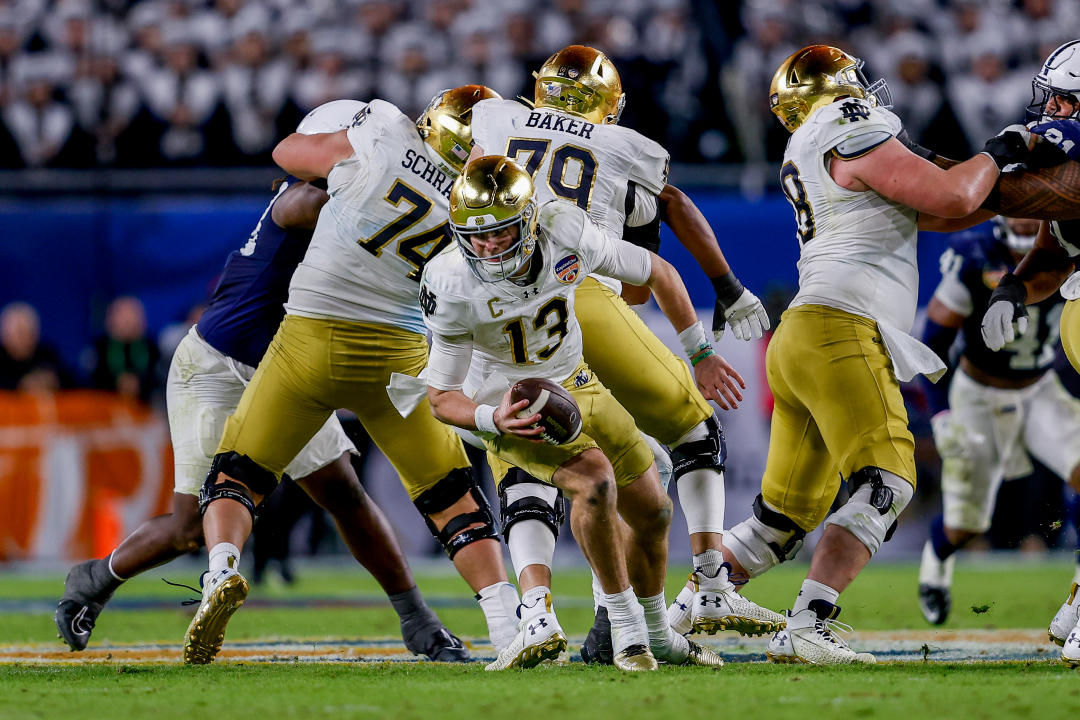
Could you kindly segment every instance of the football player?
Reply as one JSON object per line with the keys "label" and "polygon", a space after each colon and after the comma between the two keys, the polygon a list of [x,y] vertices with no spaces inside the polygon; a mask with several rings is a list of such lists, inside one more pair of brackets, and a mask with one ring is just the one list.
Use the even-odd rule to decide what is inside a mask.
{"label": "football player", "polygon": [[[593,272],[649,287],[684,342],[695,369],[696,382],[711,395],[731,397],[742,380],[713,350],[676,271],[655,254],[609,235],[578,204],[558,198],[538,206],[531,174],[508,158],[494,155],[473,159],[452,186],[449,217],[457,247],[433,259],[425,269],[420,299],[433,340],[427,377],[431,407],[437,419],[479,433],[491,455],[565,492],[572,499],[571,526],[600,583],[611,624],[614,664],[624,670],[654,670],[658,658],[672,663],[723,664],[718,655],[671,631],[664,595],[670,503],[660,483],[652,452],[630,417],[582,358],[582,330],[575,313],[575,289]],[[562,446],[537,442],[539,414],[517,417],[529,400],[512,403],[506,383],[537,376],[562,384],[574,397],[581,411],[582,434]],[[567,642],[551,610],[550,588],[536,584],[522,593],[520,636],[488,669],[530,665],[559,655]],[[475,357],[485,381],[472,398],[461,391]]]}
{"label": "football player", "polygon": [[[1014,271],[1004,276],[991,295],[982,322],[982,337],[990,350],[998,350],[1025,337],[1030,324],[1037,320],[1030,317],[1026,304],[1037,305],[1058,291],[1066,302],[1059,322],[1063,348],[1072,366],[1080,370],[1080,305],[1076,301],[1080,296],[1080,275],[1073,274],[1080,251],[1080,221],[1070,219],[1045,222],[1041,224],[1034,246],[1017,265]],[[1074,161],[1080,158],[1080,39],[1061,45],[1049,55],[1033,81],[1033,99],[1028,111],[1037,117],[1029,130],[1046,144],[1056,147],[1066,157]],[[1062,646],[1061,658],[1070,667],[1080,666],[1080,602],[1077,598],[1080,576],[1079,567],[1066,600],[1052,620],[1048,631],[1049,639]],[[1053,187],[1033,194],[1032,202],[1040,203],[1049,197],[1061,198]],[[1074,192],[1080,191],[1079,179],[1071,186]]]}
{"label": "football player", "polygon": [[[943,513],[932,522],[930,536],[924,547],[919,578],[919,599],[923,616],[932,624],[944,623],[950,611],[950,589],[956,550],[989,528],[997,492],[1003,480],[1023,476],[1033,471],[1028,453],[1080,490],[1080,448],[1072,439],[1080,436],[1080,403],[1065,390],[1053,368],[1064,299],[1056,292],[1028,308],[1029,322],[1026,331],[996,353],[988,349],[979,329],[981,314],[975,310],[985,307],[994,286],[1034,244],[1039,221],[997,218],[994,223],[953,236],[941,258],[942,278],[929,305],[923,340],[949,367],[950,380],[926,385],[935,442],[942,460]],[[959,333],[962,349],[957,360],[950,359],[950,351]]]}
{"label": "football player", "polygon": [[[82,563],[70,569],[55,617],[60,634],[73,650],[84,650],[102,608],[123,581],[200,547],[204,541],[197,497],[228,414],[232,413],[282,318],[289,280],[310,241],[318,212],[328,197],[323,190],[289,176],[282,183],[243,247],[230,254],[209,304],[198,323],[179,344],[172,360],[166,390],[175,461],[174,512],[146,521],[106,558]],[[449,633],[424,603],[401,550],[383,513],[364,491],[347,457],[356,451],[333,414],[285,469],[333,517],[351,552],[380,582],[399,615],[407,648],[435,660],[464,661],[470,656],[461,642]],[[341,99],[313,109],[296,130],[304,134],[335,131],[347,127],[366,104]]]}
{"label": "football player", "polygon": [[416,292],[424,265],[452,242],[445,214],[451,185],[470,149],[469,117],[473,104],[496,93],[482,86],[463,86],[439,94],[415,123],[386,101],[374,100],[358,113],[346,130],[314,135],[292,134],[275,148],[274,160],[289,173],[306,181],[326,177],[330,198],[320,213],[310,245],[291,279],[284,320],[226,426],[200,497],[209,564],[202,601],[185,637],[185,662],[210,663],[219,651],[228,619],[243,602],[248,588],[236,565],[258,504],[276,485],[286,466],[339,406],[351,409],[400,475],[407,492],[466,581],[478,594],[495,647],[501,649],[518,631],[509,615],[517,603],[516,590],[507,581],[493,516],[472,476],[459,436],[424,412],[401,418],[383,390],[392,371],[415,376],[426,363],[427,344]]}
{"label": "football player", "polygon": [[[734,277],[705,218],[684,194],[666,183],[670,155],[661,146],[633,130],[617,124],[625,99],[617,69],[604,54],[591,47],[572,45],[553,54],[537,72],[532,108],[511,100],[493,99],[479,103],[473,111],[473,157],[497,151],[521,163],[534,179],[538,202],[559,198],[576,204],[609,233],[656,253],[661,219],[666,219],[712,279],[718,297],[712,322],[717,340],[729,322],[740,339],[760,338],[770,324],[761,302]],[[723,432],[707,400],[714,399],[724,410],[736,404],[696,386],[689,370],[648,328],[618,295],[643,303],[649,291],[596,275],[586,278],[576,292],[575,311],[582,329],[584,359],[645,432],[669,448],[694,555],[691,580],[671,605],[672,625],[681,634],[731,628],[746,634],[771,633],[783,625],[783,617],[740,596],[731,582],[721,554],[725,501],[723,470],[726,454]],[[552,557],[559,527],[560,500],[555,490],[517,472],[495,464],[503,511],[503,530],[521,587],[550,586]],[[586,662],[611,662],[610,633],[600,590],[594,577],[595,620],[581,653]]]}
{"label": "football player", "polygon": [[[916,155],[897,139],[901,121],[888,110],[885,82],[868,83],[861,71],[862,62],[835,47],[814,45],[793,53],[775,72],[770,90],[769,106],[791,134],[780,175],[782,187],[794,210],[800,247],[799,289],[771,339],[766,358],[767,378],[775,399],[767,464],[752,515],[724,534],[724,555],[734,570],[753,578],[795,555],[806,533],[827,522],[805,580],[788,614],[787,626],[772,637],[766,654],[772,661],[841,664],[875,661],[872,655],[854,652],[837,632],[838,597],[891,534],[897,518],[912,497],[915,482],[914,447],[899,384],[919,374],[940,375],[946,368],[932,351],[908,334],[915,315],[918,279],[916,256],[917,229],[961,229],[988,216],[977,210],[995,184],[1003,167],[1027,159],[1028,149],[1019,133],[1007,132],[988,141],[982,153],[946,171]],[[849,484],[850,500],[825,520],[843,479]]]}

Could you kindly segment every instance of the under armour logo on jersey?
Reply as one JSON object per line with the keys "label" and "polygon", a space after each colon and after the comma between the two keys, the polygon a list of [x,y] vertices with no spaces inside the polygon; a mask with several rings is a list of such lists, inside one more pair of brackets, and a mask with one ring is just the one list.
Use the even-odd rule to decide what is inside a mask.
{"label": "under armour logo on jersey", "polygon": [[703,608],[711,604],[715,607],[720,607],[722,602],[719,595],[715,596],[711,599],[702,594],[700,603]]}
{"label": "under armour logo on jersey", "polygon": [[533,288],[529,289],[525,289],[522,293],[522,297],[527,300],[529,297],[533,297],[539,294],[539,289]]}
{"label": "under armour logo on jersey", "polygon": [[840,107],[841,112],[844,120],[851,122],[869,118],[870,114],[868,106],[862,103],[854,101],[848,101],[843,103]]}
{"label": "under armour logo on jersey", "polygon": [[544,618],[540,618],[535,624],[530,623],[528,627],[531,635],[535,635],[538,630],[548,626]]}
{"label": "under armour logo on jersey", "polygon": [[426,285],[422,285],[419,295],[419,303],[424,315],[429,316],[433,315],[436,311],[437,304],[435,294],[430,291]]}

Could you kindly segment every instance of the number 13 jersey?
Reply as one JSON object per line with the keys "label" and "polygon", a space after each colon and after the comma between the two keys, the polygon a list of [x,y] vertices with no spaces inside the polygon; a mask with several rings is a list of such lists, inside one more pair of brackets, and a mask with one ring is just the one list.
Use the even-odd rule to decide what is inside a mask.
{"label": "number 13 jersey", "polygon": [[448,198],[453,179],[429,162],[414,122],[392,104],[374,99],[354,120],[346,134],[355,154],[335,165],[327,180],[330,199],[322,209],[309,249],[292,278],[286,310],[289,314],[319,318],[329,317],[361,322],[387,324],[418,333],[426,333],[418,302],[419,280],[426,262],[451,244],[448,216]]}
{"label": "number 13 jersey", "polygon": [[865,155],[900,132],[902,125],[897,115],[862,100],[848,97],[816,111],[790,136],[781,171],[782,189],[795,210],[800,251],[799,270],[799,290],[791,305],[820,304],[886,322],[906,333],[910,330],[916,312],[918,280],[916,250],[917,212],[870,190],[859,192],[840,187],[829,174],[829,164],[836,158],[847,160]]}

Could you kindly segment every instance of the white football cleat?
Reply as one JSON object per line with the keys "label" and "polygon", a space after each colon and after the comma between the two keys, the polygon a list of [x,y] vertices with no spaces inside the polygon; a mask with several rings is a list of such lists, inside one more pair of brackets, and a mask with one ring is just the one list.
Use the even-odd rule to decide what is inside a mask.
{"label": "white football cleat", "polygon": [[1068,598],[1055,615],[1048,628],[1048,637],[1050,641],[1060,646],[1064,645],[1076,626],[1080,621],[1080,602],[1077,602],[1077,592],[1080,587],[1075,582],[1071,588]]}
{"label": "white football cleat", "polygon": [[711,635],[724,630],[733,630],[745,636],[763,635],[776,632],[784,627],[787,621],[784,615],[758,605],[737,592],[735,586],[728,578],[729,567],[725,562],[714,579],[699,571],[689,576],[696,590],[693,596],[691,610],[691,632]]}
{"label": "white football cleat", "polygon": [[776,633],[770,641],[766,653],[768,660],[779,663],[795,663],[824,665],[841,664],[869,664],[876,663],[874,656],[868,653],[857,653],[850,649],[846,641],[837,634],[841,631],[848,632],[852,628],[835,620],[840,608],[823,600],[812,600],[809,607],[793,615],[789,613],[786,627]]}
{"label": "white football cleat", "polygon": [[225,628],[232,614],[243,605],[249,590],[249,584],[236,569],[229,568],[206,574],[203,589],[203,596],[199,607],[186,632],[183,654],[185,664],[207,664],[213,662],[223,643]]}
{"label": "white football cleat", "polygon": [[551,598],[549,593],[544,599],[544,604],[539,611],[522,620],[519,625],[518,634],[510,644],[500,652],[496,660],[486,666],[487,671],[496,671],[514,668],[531,668],[545,661],[558,661],[567,649],[567,639],[552,609]]}
{"label": "white football cleat", "polygon": [[1061,652],[1061,658],[1067,667],[1074,668],[1080,666],[1080,623],[1072,629],[1065,640]]}

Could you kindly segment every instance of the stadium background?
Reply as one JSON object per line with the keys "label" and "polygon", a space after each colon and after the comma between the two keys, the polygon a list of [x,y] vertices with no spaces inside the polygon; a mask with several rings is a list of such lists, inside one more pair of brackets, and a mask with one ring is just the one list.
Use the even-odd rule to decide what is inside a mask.
{"label": "stadium background", "polygon": [[[298,3],[281,0],[0,0],[0,307],[25,301],[40,315],[41,357],[56,348],[60,394],[0,395],[0,561],[73,559],[103,552],[169,499],[167,432],[163,430],[162,385],[171,350],[205,301],[227,253],[243,244],[269,199],[272,147],[310,108],[336,97],[385,98],[415,117],[438,89],[468,82],[485,82],[507,97],[532,94],[530,72],[553,50],[571,42],[590,43],[607,51],[621,71],[628,100],[622,123],[666,144],[673,156],[672,182],[688,191],[712,223],[725,254],[745,284],[767,300],[774,324],[795,283],[797,251],[790,209],[774,182],[786,135],[764,103],[771,72],[788,53],[809,42],[833,42],[866,59],[870,76],[884,75],[912,136],[942,153],[959,158],[1020,115],[1041,57],[1080,30],[1078,6],[1061,0],[895,1],[558,0],[545,2],[462,0],[326,0]],[[756,490],[767,446],[768,401],[762,368],[764,343],[744,345],[725,337],[723,351],[754,386],[741,410],[722,414],[729,438],[729,523],[743,517]],[[996,546],[1020,543],[1031,549],[1073,542],[1065,511],[1072,499],[1055,479],[1040,475],[1006,484],[1008,513],[995,524]],[[937,470],[920,388],[906,385],[913,430],[920,436],[920,493],[887,554],[911,553],[920,545],[929,516],[938,511]],[[432,552],[432,542],[385,462],[373,452],[363,474],[369,490],[387,510],[405,547],[414,555]],[[149,403],[146,416],[126,400],[77,390],[95,387],[116,396],[117,380],[101,360],[112,339],[145,348],[151,361],[128,393]],[[712,287],[674,239],[666,234],[662,252],[678,266],[699,309],[711,312]],[[933,292],[943,237],[925,234],[920,243],[921,303]],[[655,310],[645,312],[666,342],[674,340]],[[676,531],[672,557],[689,552]],[[2,377],[0,387],[15,388],[19,378]]]}

